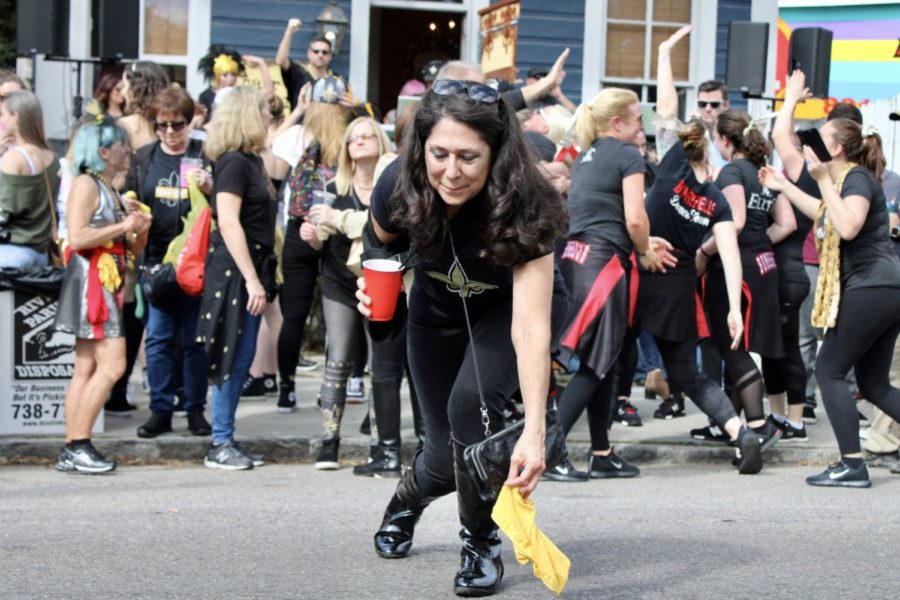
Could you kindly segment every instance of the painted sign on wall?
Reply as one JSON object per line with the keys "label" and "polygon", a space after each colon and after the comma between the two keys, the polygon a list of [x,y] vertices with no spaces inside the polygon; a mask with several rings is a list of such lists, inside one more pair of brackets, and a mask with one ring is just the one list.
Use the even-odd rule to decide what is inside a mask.
{"label": "painted sign on wall", "polygon": [[843,5],[797,6],[797,2],[784,3],[792,6],[779,8],[776,77],[782,89],[786,79],[790,35],[794,29],[819,26],[833,32],[833,39],[830,74],[829,98],[810,100],[798,106],[796,117],[802,119],[823,119],[837,102],[849,102],[859,106],[878,99],[892,98],[900,92],[900,3],[866,4],[862,2],[847,2]]}

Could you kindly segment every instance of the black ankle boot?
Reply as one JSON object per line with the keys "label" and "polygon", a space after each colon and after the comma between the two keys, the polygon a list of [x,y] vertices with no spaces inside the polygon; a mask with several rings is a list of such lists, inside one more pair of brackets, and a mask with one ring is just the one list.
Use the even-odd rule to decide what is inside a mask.
{"label": "black ankle boot", "polygon": [[467,529],[463,527],[460,532],[460,536],[463,541],[460,566],[454,581],[454,591],[457,596],[476,597],[492,595],[498,591],[503,575],[503,565],[500,557],[501,541],[495,530],[488,538],[477,538]]}
{"label": "black ankle boot", "polygon": [[171,420],[173,415],[153,412],[147,422],[146,422],[137,429],[137,436],[143,438],[155,438],[162,434],[167,433],[172,431]]}
{"label": "black ankle boot", "polygon": [[387,507],[382,524],[374,537],[375,552],[381,557],[386,559],[405,558],[409,553],[411,548],[415,526],[425,508],[434,499],[422,495],[415,480],[414,469],[410,467],[404,471],[396,490]]}
{"label": "black ankle boot", "polygon": [[501,541],[497,533],[498,528],[491,518],[492,504],[481,499],[476,484],[466,470],[462,459],[463,447],[454,442],[454,462],[460,520],[462,527],[459,534],[463,542],[460,566],[454,580],[454,590],[457,596],[476,597],[492,595],[499,589],[503,574],[503,565],[500,555]]}
{"label": "black ankle boot", "polygon": [[393,444],[379,444],[375,449],[375,451],[368,463],[354,466],[353,471],[354,475],[382,477],[400,477],[400,447],[398,443]]}

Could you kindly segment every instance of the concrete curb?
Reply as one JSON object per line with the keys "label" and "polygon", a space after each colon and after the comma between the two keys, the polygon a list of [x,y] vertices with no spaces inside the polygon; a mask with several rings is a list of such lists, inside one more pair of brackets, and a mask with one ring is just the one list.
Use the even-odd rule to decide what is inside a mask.
{"label": "concrete curb", "polygon": [[[209,438],[170,435],[150,440],[136,439],[99,439],[95,441],[104,454],[124,464],[147,465],[181,462],[199,463],[209,443]],[[700,443],[665,443],[620,443],[615,446],[617,454],[634,464],[727,463],[734,456],[734,449],[725,446]],[[240,441],[253,451],[261,453],[270,461],[280,463],[314,463],[321,444],[319,438],[297,437],[269,437],[263,438],[241,437]],[[0,443],[0,465],[23,464],[53,464],[61,447],[59,438],[21,438],[5,438]],[[837,457],[836,448],[777,444],[764,455],[766,464],[818,465],[833,462]],[[341,461],[349,464],[365,462],[369,454],[369,438],[360,436],[342,438],[340,449]],[[573,462],[582,466],[586,463],[590,447],[588,441],[569,441],[568,448]],[[403,444],[403,459],[408,462],[415,452],[416,443],[409,441]]]}

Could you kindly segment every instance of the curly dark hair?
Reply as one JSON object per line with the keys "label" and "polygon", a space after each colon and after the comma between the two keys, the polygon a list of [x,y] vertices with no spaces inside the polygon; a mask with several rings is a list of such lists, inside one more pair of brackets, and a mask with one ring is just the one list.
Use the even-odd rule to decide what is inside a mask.
{"label": "curly dark hair", "polygon": [[464,94],[439,95],[429,91],[419,103],[411,126],[407,130],[402,144],[404,149],[403,168],[391,199],[392,221],[407,229],[412,245],[423,258],[432,260],[438,257],[446,242],[449,223],[445,204],[428,180],[425,158],[425,144],[434,126],[444,118],[452,119],[473,129],[491,149],[490,173],[485,186],[486,207],[483,257],[500,266],[513,266],[552,250],[554,241],[567,230],[568,217],[561,197],[538,171],[524,139],[514,111],[502,100],[490,105],[469,98]]}
{"label": "curly dark hair", "polygon": [[758,167],[764,166],[771,154],[772,148],[760,132],[754,127],[750,127],[751,118],[745,111],[738,109],[730,109],[720,114],[716,121],[716,131],[731,142],[737,152],[742,153],[747,159]]}
{"label": "curly dark hair", "polygon": [[159,64],[149,61],[139,61],[130,64],[125,70],[125,76],[129,82],[131,99],[127,106],[128,114],[139,114],[148,121],[152,121],[154,117],[152,105],[154,99],[162,90],[169,86],[169,78],[165,71]]}

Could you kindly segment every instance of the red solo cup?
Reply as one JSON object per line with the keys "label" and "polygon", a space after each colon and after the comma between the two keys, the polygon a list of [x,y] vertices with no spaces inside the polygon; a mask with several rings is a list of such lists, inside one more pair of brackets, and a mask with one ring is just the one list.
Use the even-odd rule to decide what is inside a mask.
{"label": "red solo cup", "polygon": [[400,262],[383,259],[370,259],[362,263],[364,277],[366,284],[366,293],[372,301],[369,307],[371,314],[369,318],[372,321],[390,321],[393,317],[400,291],[403,273]]}

